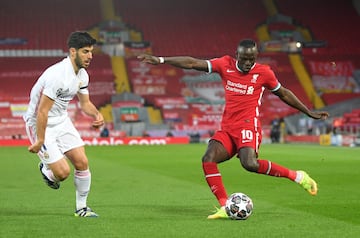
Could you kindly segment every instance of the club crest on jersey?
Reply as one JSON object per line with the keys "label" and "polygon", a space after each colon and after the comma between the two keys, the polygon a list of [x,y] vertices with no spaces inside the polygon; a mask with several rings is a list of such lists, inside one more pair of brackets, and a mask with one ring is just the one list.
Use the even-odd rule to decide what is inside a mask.
{"label": "club crest on jersey", "polygon": [[44,160],[45,159],[49,159],[49,155],[48,152],[44,152],[43,155]]}
{"label": "club crest on jersey", "polygon": [[256,83],[257,79],[259,76],[259,74],[254,74],[251,80],[251,83]]}

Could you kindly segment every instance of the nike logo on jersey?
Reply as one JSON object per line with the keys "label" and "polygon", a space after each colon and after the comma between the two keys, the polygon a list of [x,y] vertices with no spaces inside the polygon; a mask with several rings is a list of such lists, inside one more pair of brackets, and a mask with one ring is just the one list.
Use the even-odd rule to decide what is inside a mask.
{"label": "nike logo on jersey", "polygon": [[253,140],[242,140],[242,143],[248,143],[252,141]]}
{"label": "nike logo on jersey", "polygon": [[226,72],[228,73],[232,73],[236,71],[234,70],[233,70],[227,69]]}

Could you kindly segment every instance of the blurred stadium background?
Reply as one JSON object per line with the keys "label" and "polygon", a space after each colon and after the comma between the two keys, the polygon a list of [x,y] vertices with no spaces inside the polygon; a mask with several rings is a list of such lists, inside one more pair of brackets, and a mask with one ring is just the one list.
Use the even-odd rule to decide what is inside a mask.
{"label": "blurred stadium background", "polygon": [[214,130],[218,128],[223,106],[223,93],[220,80],[216,75],[210,76],[191,71],[177,69],[164,65],[156,67],[142,64],[134,58],[138,53],[145,52],[161,56],[188,55],[203,58],[217,57],[226,54],[233,56],[238,42],[243,38],[252,38],[257,41],[261,50],[259,61],[270,65],[283,85],[294,91],[310,108],[329,111],[332,117],[324,122],[315,122],[293,110],[269,93],[264,94],[261,117],[264,129],[264,142],[271,142],[270,136],[274,119],[279,119],[281,136],[279,142],[303,142],[330,145],[359,145],[360,123],[360,47],[358,43],[360,19],[360,0],[328,1],[296,0],[228,0],[220,3],[215,0],[182,1],[142,0],[53,0],[19,1],[2,0],[0,7],[0,145],[19,144],[27,143],[22,116],[26,109],[31,87],[46,67],[58,61],[67,54],[66,40],[70,32],[77,30],[88,30],[99,42],[93,62],[89,69],[91,98],[104,115],[111,135],[107,138],[100,138],[100,131],[90,129],[89,118],[76,110],[78,106],[76,100],[71,104],[70,113],[78,129],[89,144],[100,143],[116,144],[137,143],[182,143],[206,141]]}

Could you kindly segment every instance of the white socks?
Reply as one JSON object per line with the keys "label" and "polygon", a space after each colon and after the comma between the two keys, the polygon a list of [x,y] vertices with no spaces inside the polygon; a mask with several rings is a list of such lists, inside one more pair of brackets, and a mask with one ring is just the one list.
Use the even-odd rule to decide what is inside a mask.
{"label": "white socks", "polygon": [[89,170],[89,169],[83,171],[75,170],[74,178],[74,182],[76,190],[76,210],[78,210],[87,206],[87,200],[88,194],[90,190],[91,180],[91,174]]}
{"label": "white socks", "polygon": [[300,183],[303,178],[304,174],[302,172],[298,171],[296,171],[296,176],[295,181],[296,183]]}

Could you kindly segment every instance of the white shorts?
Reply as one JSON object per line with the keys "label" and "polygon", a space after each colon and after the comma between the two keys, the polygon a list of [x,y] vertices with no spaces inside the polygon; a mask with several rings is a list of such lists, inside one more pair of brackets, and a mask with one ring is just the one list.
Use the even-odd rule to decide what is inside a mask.
{"label": "white shorts", "polygon": [[[51,126],[46,126],[45,136],[45,140],[41,150],[37,153],[41,161],[46,164],[50,164],[64,158],[66,152],[74,148],[84,146],[84,143],[69,117],[66,120],[57,125]],[[36,141],[36,125],[32,125],[26,122],[26,128],[27,134],[29,139],[32,144]]]}

